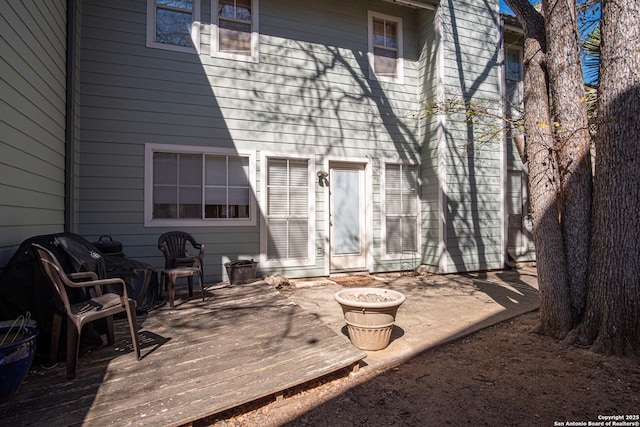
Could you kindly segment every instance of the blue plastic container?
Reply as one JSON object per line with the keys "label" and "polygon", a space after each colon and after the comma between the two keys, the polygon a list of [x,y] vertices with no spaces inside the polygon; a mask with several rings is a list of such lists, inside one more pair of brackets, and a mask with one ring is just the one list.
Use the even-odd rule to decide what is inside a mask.
{"label": "blue plastic container", "polygon": [[5,344],[0,345],[0,403],[7,401],[17,393],[25,378],[30,368],[35,355],[36,345],[36,338],[39,332],[37,328],[33,327],[23,327],[16,337],[16,328],[4,327],[0,327],[0,343],[6,337]]}

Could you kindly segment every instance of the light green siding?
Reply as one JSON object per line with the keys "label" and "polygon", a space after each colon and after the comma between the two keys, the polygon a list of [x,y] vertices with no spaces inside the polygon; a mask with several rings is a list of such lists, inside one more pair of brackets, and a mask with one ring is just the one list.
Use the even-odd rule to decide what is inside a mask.
{"label": "light green siding", "polygon": [[[440,265],[440,272],[455,272],[499,268],[503,267],[504,255],[504,230],[502,182],[504,173],[504,158],[503,147],[500,141],[480,146],[477,142],[488,127],[464,121],[464,114],[447,116],[446,129],[440,141],[443,161],[446,165],[444,174],[443,239],[446,248],[445,259]],[[501,85],[500,62],[499,26],[500,20],[498,2],[469,1],[455,1],[455,9],[442,8],[442,74],[445,99],[463,99],[482,104],[497,106],[496,114],[500,114],[500,91]]]}
{"label": "light green siding", "polygon": [[[497,1],[491,3],[492,11],[480,0],[448,2],[435,11],[400,6],[386,1],[325,1],[261,0],[259,6],[259,62],[245,62],[211,57],[211,2],[202,1],[200,54],[146,48],[146,0],[112,2],[85,0],[82,12],[80,151],[81,156],[79,209],[80,233],[91,240],[105,233],[124,243],[126,255],[161,266],[162,260],[155,241],[164,228],[144,227],[144,160],[146,143],[212,147],[255,152],[257,169],[256,200],[261,201],[261,154],[292,153],[309,158],[318,170],[330,159],[366,159],[371,172],[369,226],[372,266],[375,271],[398,270],[403,262],[385,258],[381,252],[382,233],[380,172],[383,158],[420,162],[421,231],[420,261],[436,272],[442,267],[441,248],[446,248],[446,271],[496,267],[501,258],[501,151],[493,147],[464,149],[467,139],[479,132],[456,119],[421,116],[421,103],[443,97],[465,96],[474,99],[499,99]],[[400,84],[369,79],[367,11],[401,17],[404,43],[404,82]],[[206,226],[187,229],[208,247],[205,270],[208,280],[222,277],[225,259],[260,257],[260,219],[255,225],[227,227]],[[324,242],[327,237],[326,189],[315,185],[315,264],[279,271],[291,277],[328,274]]]}
{"label": "light green siding", "polygon": [[[67,217],[69,228],[91,241],[106,233],[123,243],[126,255],[161,267],[163,263],[156,238],[168,228],[145,227],[145,144],[216,148],[253,153],[257,170],[255,186],[258,214],[264,209],[260,183],[263,157],[284,153],[308,158],[317,170],[336,160],[367,163],[369,269],[388,272],[419,262],[435,273],[502,268],[505,248],[504,194],[505,172],[523,168],[511,149],[498,144],[476,145],[486,126],[465,123],[462,115],[422,115],[423,103],[452,98],[499,104],[503,84],[500,69],[500,20],[497,1],[461,0],[442,2],[435,12],[379,0],[325,1],[259,0],[259,62],[247,62],[211,57],[211,1],[201,1],[200,53],[189,53],[146,47],[147,0],[77,0],[75,87],[65,87],[66,1],[30,2],[3,1],[0,18],[2,80],[0,136],[0,232],[0,265],[4,264],[20,242],[30,236],[63,231]],[[384,160],[417,162],[420,166],[420,252],[417,260],[394,259],[382,253],[383,233],[381,172]],[[250,226],[203,226],[186,229],[207,247],[205,271],[208,281],[222,278],[225,260],[261,257],[261,220]],[[404,54],[404,82],[392,83],[369,78],[368,17],[369,11],[402,19]],[[314,183],[315,265],[260,271],[299,277],[327,275],[328,190]],[[65,116],[73,113],[72,155],[65,160]],[[65,106],[66,90],[71,91],[73,105]],[[65,184],[71,187],[71,200],[65,201]]]}
{"label": "light green siding", "polygon": [[[162,261],[155,241],[163,229],[143,227],[144,171],[144,143],[153,143],[255,150],[257,155],[274,152],[307,155],[320,168],[326,157],[372,159],[370,167],[379,168],[379,158],[419,159],[418,120],[414,113],[419,109],[419,59],[418,21],[426,12],[381,1],[307,1],[261,0],[259,7],[260,56],[258,64],[210,57],[211,23],[210,1],[203,1],[200,55],[147,48],[145,44],[146,4],[145,0],[108,2],[85,1],[83,7],[81,85],[81,172],[80,211],[81,233],[91,239],[107,233],[124,243],[126,254],[161,267]],[[369,80],[367,10],[402,17],[404,37],[404,85]],[[259,257],[260,230],[259,225],[244,227],[195,227],[188,230],[207,245],[206,275],[220,277],[225,257]],[[378,175],[373,173],[372,249],[377,269],[398,269],[398,262],[386,264],[380,260],[380,216]],[[325,233],[324,189],[316,186],[316,230],[319,249]],[[315,265],[284,272],[291,276],[326,275],[324,256],[318,256]],[[256,190],[260,188],[259,175]]]}
{"label": "light green siding", "polygon": [[421,222],[420,226],[421,234],[421,263],[427,266],[432,271],[437,271],[439,255],[439,219],[440,205],[439,201],[440,185],[438,162],[438,117],[433,115],[425,114],[424,110],[428,104],[437,101],[439,78],[439,46],[438,25],[439,21],[435,12],[423,12],[419,13],[419,34],[420,46],[419,69],[419,89],[421,110],[419,136],[420,140],[421,184]]}
{"label": "light green siding", "polygon": [[28,2],[8,0],[0,4],[0,68],[2,72],[0,87],[0,201],[0,266],[5,265],[19,244],[31,236],[64,231],[65,135],[65,99],[66,1]]}

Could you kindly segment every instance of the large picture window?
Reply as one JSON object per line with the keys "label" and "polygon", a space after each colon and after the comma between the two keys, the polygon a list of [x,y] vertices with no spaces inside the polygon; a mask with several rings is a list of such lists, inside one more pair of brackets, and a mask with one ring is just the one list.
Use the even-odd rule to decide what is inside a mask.
{"label": "large picture window", "polygon": [[169,150],[160,146],[147,147],[147,176],[148,182],[145,196],[147,200],[145,219],[146,225],[169,225],[178,222],[190,225],[247,225],[255,222],[255,206],[252,182],[254,164],[252,155],[225,154],[213,152]]}
{"label": "large picture window", "polygon": [[212,0],[212,20],[213,28],[211,52],[213,56],[241,60],[258,62],[258,0]]}
{"label": "large picture window", "polygon": [[310,193],[310,167],[308,159],[273,158],[266,158],[266,180],[265,184],[266,194],[265,231],[266,261],[276,263],[280,265],[290,264],[306,264],[312,257],[312,234],[313,226],[311,216]]}
{"label": "large picture window", "polygon": [[147,46],[151,47],[190,52],[199,52],[199,32],[200,0],[147,0]]}
{"label": "large picture window", "polygon": [[383,255],[391,258],[400,257],[404,254],[418,252],[418,181],[418,165],[401,163],[401,164],[388,163],[384,165],[383,180],[383,199],[382,203],[384,231]]}
{"label": "large picture window", "polygon": [[374,78],[380,80],[402,83],[403,79],[403,52],[402,29],[402,22],[401,18],[369,12],[368,16],[369,22],[369,50],[370,78]]}

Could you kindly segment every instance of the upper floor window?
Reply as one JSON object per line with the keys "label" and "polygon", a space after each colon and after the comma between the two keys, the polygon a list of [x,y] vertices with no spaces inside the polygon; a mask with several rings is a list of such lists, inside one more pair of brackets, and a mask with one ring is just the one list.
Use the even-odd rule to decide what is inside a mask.
{"label": "upper floor window", "polygon": [[369,50],[370,78],[375,78],[379,80],[402,83],[403,79],[403,49],[402,22],[401,18],[376,13],[371,11],[368,13],[369,41]]}
{"label": "upper floor window", "polygon": [[178,222],[182,225],[255,225],[255,198],[253,190],[254,161],[253,156],[212,150],[185,149],[149,144],[146,152],[145,225],[174,225]]}
{"label": "upper floor window", "polygon": [[522,85],[523,77],[523,68],[522,49],[509,47],[505,49],[505,72],[506,94],[508,103],[507,112],[510,116],[515,115],[514,110],[519,109],[523,103],[523,89]]}
{"label": "upper floor window", "polygon": [[522,129],[514,123],[523,117],[524,98],[523,91],[523,59],[522,50],[516,46],[505,47],[504,58],[505,95],[504,105],[506,118],[514,119],[505,136],[510,139],[522,133]]}
{"label": "upper floor window", "polygon": [[172,50],[190,52],[199,51],[199,32],[200,0],[147,0],[147,46]]}
{"label": "upper floor window", "polygon": [[258,0],[212,0],[212,41],[211,52],[213,56],[241,60],[258,62]]}

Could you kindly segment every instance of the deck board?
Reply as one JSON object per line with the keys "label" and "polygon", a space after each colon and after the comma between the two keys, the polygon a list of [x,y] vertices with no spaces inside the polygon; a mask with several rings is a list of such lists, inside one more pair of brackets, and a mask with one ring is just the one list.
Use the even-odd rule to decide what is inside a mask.
{"label": "deck board", "polygon": [[195,421],[254,400],[276,394],[287,389],[352,365],[367,355],[353,346],[346,337],[338,335],[313,316],[294,304],[265,282],[259,281],[249,284],[207,290],[204,303],[197,292],[191,300],[178,300],[175,309],[166,306],[138,318],[143,359],[137,362],[133,353],[126,321],[116,320],[116,345],[104,346],[80,358],[76,381],[66,381],[64,361],[49,371],[37,370],[29,374],[19,393],[0,407],[0,419],[3,425],[179,425]]}

